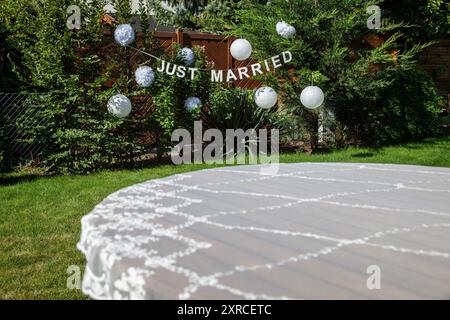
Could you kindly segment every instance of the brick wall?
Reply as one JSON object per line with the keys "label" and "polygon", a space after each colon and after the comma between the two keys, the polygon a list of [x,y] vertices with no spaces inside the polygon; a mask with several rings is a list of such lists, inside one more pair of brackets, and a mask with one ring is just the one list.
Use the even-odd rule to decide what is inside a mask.
{"label": "brick wall", "polygon": [[439,42],[439,43],[428,48],[420,55],[419,61],[420,67],[428,73],[432,77],[438,88],[440,94],[447,98],[447,102],[448,110],[450,110],[450,40],[443,40]]}

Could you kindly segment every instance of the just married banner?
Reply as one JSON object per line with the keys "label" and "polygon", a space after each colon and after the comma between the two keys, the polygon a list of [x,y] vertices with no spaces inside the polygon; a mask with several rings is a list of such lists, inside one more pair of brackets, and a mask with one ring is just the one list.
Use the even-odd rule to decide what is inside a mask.
{"label": "just married banner", "polygon": [[198,72],[210,72],[210,80],[213,82],[231,82],[250,78],[258,75],[262,75],[266,72],[270,72],[292,61],[292,54],[290,51],[286,51],[265,60],[261,63],[254,63],[247,66],[234,69],[217,70],[213,69],[203,69],[185,66],[166,61],[154,56],[151,56],[161,62],[157,70],[171,76],[176,76],[180,78],[188,78],[192,81]]}

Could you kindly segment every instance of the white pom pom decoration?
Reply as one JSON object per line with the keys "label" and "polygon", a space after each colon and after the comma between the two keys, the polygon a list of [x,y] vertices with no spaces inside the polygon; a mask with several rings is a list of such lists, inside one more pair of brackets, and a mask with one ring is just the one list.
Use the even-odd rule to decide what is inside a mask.
{"label": "white pom pom decoration", "polygon": [[198,108],[202,106],[202,104],[201,100],[197,97],[191,97],[187,99],[186,100],[184,105],[185,107],[188,111],[193,111],[193,110]]}
{"label": "white pom pom decoration", "polygon": [[135,33],[131,25],[129,24],[121,24],[115,29],[114,36],[117,43],[123,46],[127,46],[133,43],[135,39]]}
{"label": "white pom pom decoration", "polygon": [[308,86],[301,92],[300,99],[302,104],[307,108],[311,109],[315,109],[319,107],[323,104],[324,100],[324,94],[322,90],[319,87],[315,86]]}
{"label": "white pom pom decoration", "polygon": [[122,118],[123,118],[129,115],[131,111],[132,105],[131,107],[131,102],[126,96],[119,94],[110,98],[107,105],[108,112],[117,117]]}
{"label": "white pom pom decoration", "polygon": [[245,39],[236,39],[232,44],[230,48],[230,52],[234,59],[241,61],[247,59],[251,56],[252,52],[252,47],[249,41]]}
{"label": "white pom pom decoration", "polygon": [[135,72],[135,79],[139,86],[144,87],[150,87],[154,80],[155,76],[154,72],[152,68],[148,66],[140,66]]}
{"label": "white pom pom decoration", "polygon": [[276,30],[278,34],[284,38],[289,38],[293,37],[296,33],[296,28],[283,21],[281,21],[276,24]]}
{"label": "white pom pom decoration", "polygon": [[192,50],[192,49],[186,47],[181,49],[180,49],[178,53],[178,56],[183,62],[186,66],[191,66],[194,64],[195,60],[195,56],[193,51]]}
{"label": "white pom pom decoration", "polygon": [[254,99],[255,103],[261,108],[265,109],[269,109],[275,106],[277,102],[278,98],[278,96],[276,92],[273,88],[269,87],[261,87],[255,92]]}

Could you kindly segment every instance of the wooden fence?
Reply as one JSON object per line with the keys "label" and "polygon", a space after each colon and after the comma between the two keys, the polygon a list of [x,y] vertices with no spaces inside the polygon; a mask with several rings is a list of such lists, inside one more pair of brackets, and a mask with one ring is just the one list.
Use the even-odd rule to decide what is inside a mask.
{"label": "wooden fence", "polygon": [[419,63],[420,67],[428,73],[433,79],[438,89],[440,94],[447,97],[447,109],[450,113],[450,40],[442,40],[435,44],[436,45],[431,46],[421,53],[419,59]]}

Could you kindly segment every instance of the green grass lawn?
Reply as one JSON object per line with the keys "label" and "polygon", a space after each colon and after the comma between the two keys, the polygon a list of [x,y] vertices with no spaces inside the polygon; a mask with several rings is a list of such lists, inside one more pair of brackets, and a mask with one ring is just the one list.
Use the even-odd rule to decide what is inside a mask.
{"label": "green grass lawn", "polygon": [[[13,174],[3,177],[0,187],[0,299],[81,299],[85,298],[80,291],[66,289],[67,276],[66,271],[70,265],[77,265],[84,269],[84,258],[76,249],[80,233],[80,218],[92,210],[94,206],[111,193],[121,188],[137,183],[178,173],[211,167],[207,165],[187,165],[179,166],[166,165],[146,169],[106,171],[84,176],[36,177],[24,174]],[[280,157],[280,162],[365,162],[411,164],[450,167],[450,137],[438,139],[432,139],[421,142],[377,149],[353,148],[335,152],[310,156],[303,154],[285,154]]]}

